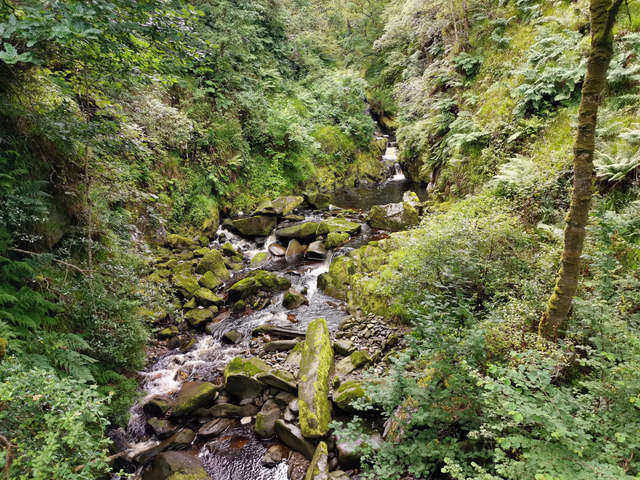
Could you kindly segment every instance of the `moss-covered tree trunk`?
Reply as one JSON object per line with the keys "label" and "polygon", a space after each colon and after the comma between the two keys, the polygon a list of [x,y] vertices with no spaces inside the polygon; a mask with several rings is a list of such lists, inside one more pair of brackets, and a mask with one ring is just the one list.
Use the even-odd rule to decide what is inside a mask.
{"label": "moss-covered tree trunk", "polygon": [[606,80],[606,75],[613,52],[613,40],[612,29],[622,0],[590,0],[591,28],[591,43],[578,118],[578,128],[574,148],[574,181],[570,207],[566,220],[564,235],[564,246],[560,269],[555,287],[539,325],[539,333],[545,337],[554,340],[565,330],[568,316],[578,283],[580,271],[580,262],[591,201],[594,170],[593,161],[598,108]]}

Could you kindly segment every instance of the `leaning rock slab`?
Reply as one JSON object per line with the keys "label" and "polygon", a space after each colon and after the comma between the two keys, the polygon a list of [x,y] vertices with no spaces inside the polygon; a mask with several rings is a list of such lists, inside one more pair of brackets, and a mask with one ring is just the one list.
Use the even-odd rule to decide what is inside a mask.
{"label": "leaning rock slab", "polygon": [[259,381],[269,386],[292,393],[296,393],[297,389],[297,384],[295,379],[292,374],[284,370],[280,370],[272,369],[271,371],[257,374],[256,377]]}
{"label": "leaning rock slab", "polygon": [[276,420],[274,429],[277,435],[284,444],[297,451],[303,454],[306,458],[311,459],[314,453],[314,446],[305,439],[300,429],[296,425],[280,420]]}
{"label": "leaning rock slab", "polygon": [[260,411],[256,416],[254,429],[257,435],[261,437],[268,438],[272,437],[275,432],[275,422],[281,417],[281,411],[275,401],[271,400],[267,400]]}
{"label": "leaning rock slab", "polygon": [[328,450],[326,442],[320,442],[316,448],[310,464],[306,473],[305,480],[328,480],[329,473],[328,462]]}
{"label": "leaning rock slab", "polygon": [[325,436],[328,432],[331,419],[331,405],[328,397],[329,387],[329,377],[333,363],[333,351],[325,318],[320,318],[311,322],[308,327],[305,339],[302,345],[302,354],[300,363],[298,393],[300,414],[300,424],[303,435],[308,438],[319,438]]}
{"label": "leaning rock slab", "polygon": [[366,394],[362,382],[355,380],[349,380],[342,383],[333,394],[333,401],[341,410],[349,412],[355,411],[354,407],[351,406],[352,402],[360,398],[364,398]]}

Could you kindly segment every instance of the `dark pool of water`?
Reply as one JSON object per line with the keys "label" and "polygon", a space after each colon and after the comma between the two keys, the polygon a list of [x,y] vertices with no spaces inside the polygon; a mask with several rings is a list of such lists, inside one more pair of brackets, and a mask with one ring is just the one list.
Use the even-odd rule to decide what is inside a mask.
{"label": "dark pool of water", "polygon": [[365,185],[340,189],[335,191],[332,195],[332,204],[338,207],[342,208],[362,210],[367,210],[374,205],[377,205],[401,202],[404,192],[409,191],[414,191],[422,201],[426,200],[428,196],[425,188],[406,180],[390,180],[382,184],[374,185]]}

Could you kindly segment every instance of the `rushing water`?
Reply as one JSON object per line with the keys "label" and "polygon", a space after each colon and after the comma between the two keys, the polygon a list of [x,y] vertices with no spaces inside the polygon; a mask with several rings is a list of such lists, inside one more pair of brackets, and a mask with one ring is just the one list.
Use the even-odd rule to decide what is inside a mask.
{"label": "rushing water", "polygon": [[[208,329],[208,333],[199,335],[193,347],[185,353],[175,350],[167,352],[140,374],[142,378],[141,388],[145,393],[144,398],[132,408],[127,433],[131,443],[150,440],[146,426],[146,417],[141,406],[153,395],[176,393],[184,381],[217,381],[224,367],[234,356],[247,354],[252,331],[256,326],[267,323],[305,330],[308,323],[315,318],[324,317],[330,330],[335,330],[346,315],[344,306],[337,300],[323,294],[317,287],[317,278],[329,269],[334,253],[330,252],[323,261],[302,260],[289,265],[283,257],[269,256],[267,262],[259,267],[284,274],[297,290],[306,292],[308,303],[290,312],[282,306],[283,293],[275,295],[264,309],[239,317],[232,315]],[[206,443],[196,443],[202,463],[213,480],[286,480],[287,466],[285,461],[273,468],[265,468],[260,462],[270,442],[256,438],[250,426],[239,426]],[[373,187],[362,187],[336,192],[333,202],[338,208],[365,210],[374,205],[401,201],[403,192],[411,187],[398,167],[396,146],[390,146],[382,159],[390,164],[391,177],[384,184]],[[254,241],[245,239],[221,227],[210,247],[220,248],[223,243],[230,242],[248,261],[260,252],[268,252],[268,247],[277,240],[274,233],[265,239]],[[336,253],[341,254],[370,240],[372,231],[364,223],[362,232]],[[243,333],[243,341],[235,346],[220,341],[223,334],[232,329]],[[305,220],[322,220],[335,214],[335,207],[328,212],[306,212]],[[234,274],[233,282],[254,268],[247,267]],[[362,221],[358,214],[352,214],[352,220]]]}

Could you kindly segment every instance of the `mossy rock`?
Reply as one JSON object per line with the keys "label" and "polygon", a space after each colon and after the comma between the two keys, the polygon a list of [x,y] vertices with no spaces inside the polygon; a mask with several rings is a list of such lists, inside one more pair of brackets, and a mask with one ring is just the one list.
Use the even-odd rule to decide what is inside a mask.
{"label": "mossy rock", "polygon": [[320,441],[316,448],[310,464],[305,475],[305,480],[327,480],[329,475],[328,454],[328,448],[326,442]]}
{"label": "mossy rock", "polygon": [[257,215],[255,216],[238,219],[232,221],[232,227],[242,235],[251,237],[262,236],[268,236],[276,226],[277,218],[269,215]]}
{"label": "mossy rock", "polygon": [[262,372],[256,375],[256,379],[265,384],[266,385],[285,391],[292,393],[296,393],[297,389],[297,382],[293,375],[286,371],[282,370],[273,369],[268,372]]}
{"label": "mossy rock", "polygon": [[200,304],[207,305],[219,305],[224,303],[224,298],[214,293],[210,290],[204,287],[200,287],[194,292],[194,296]]}
{"label": "mossy rock", "polygon": [[270,215],[288,215],[305,202],[303,196],[282,196],[273,200],[265,202],[256,209],[255,213],[259,215],[263,214]]}
{"label": "mossy rock", "polygon": [[220,223],[219,211],[217,207],[213,207],[208,209],[209,214],[207,218],[203,222],[201,226],[202,232],[209,238],[214,237],[219,227]]}
{"label": "mossy rock", "polygon": [[213,272],[207,271],[198,280],[201,286],[210,290],[214,290],[223,284],[223,281],[216,276]]}
{"label": "mossy rock", "polygon": [[312,207],[318,210],[325,210],[329,209],[331,199],[328,194],[317,192],[310,192],[305,194],[306,200]]}
{"label": "mossy rock", "polygon": [[267,400],[259,412],[256,416],[255,421],[254,430],[257,435],[264,438],[269,438],[273,436],[275,432],[275,422],[281,417],[281,411],[277,404],[272,400]]}
{"label": "mossy rock", "polygon": [[271,368],[257,357],[252,357],[247,359],[240,357],[235,357],[224,369],[225,389],[231,394],[242,399],[249,398],[253,398],[261,393],[264,389],[265,385],[254,377],[261,373],[269,372]]}
{"label": "mossy rock", "polygon": [[312,240],[321,235],[325,235],[330,232],[326,222],[305,222],[300,224],[294,225],[276,230],[276,236],[279,238],[288,240],[295,239],[304,242],[310,240]]}
{"label": "mossy rock", "polygon": [[180,290],[184,296],[189,297],[193,296],[200,287],[198,281],[196,277],[187,273],[173,274],[172,281],[174,286]]}
{"label": "mossy rock", "polygon": [[349,256],[341,256],[334,260],[331,264],[329,272],[322,274],[318,277],[318,287],[324,292],[329,295],[343,300],[347,300],[347,285],[349,284],[351,276],[357,272],[357,266],[355,261]]}
{"label": "mossy rock", "polygon": [[183,305],[183,309],[187,310],[196,308],[197,306],[196,298],[194,297],[193,297]]}
{"label": "mossy rock", "polygon": [[352,353],[347,357],[339,361],[336,365],[335,370],[336,376],[343,377],[360,367],[371,362],[371,358],[367,351],[363,350],[359,350]]}
{"label": "mossy rock", "polygon": [[183,416],[191,413],[199,408],[206,407],[214,401],[218,394],[220,386],[214,384],[209,382],[184,382],[177,395],[171,410],[172,416]]}
{"label": "mossy rock", "polygon": [[230,287],[228,291],[230,300],[246,298],[262,290],[272,292],[282,291],[288,289],[291,285],[290,281],[285,277],[280,276],[274,273],[262,270],[259,270],[254,272],[249,276],[237,282]]}
{"label": "mossy rock", "polygon": [[302,356],[302,352],[304,344],[304,342],[298,342],[289,353],[285,361],[285,365],[291,366],[297,368],[299,367]]}
{"label": "mossy rock", "polygon": [[324,241],[325,248],[330,249],[334,249],[342,245],[348,241],[350,237],[349,233],[339,232],[330,232]]}
{"label": "mossy rock", "polygon": [[283,302],[282,303],[285,308],[290,309],[295,309],[308,302],[307,298],[304,295],[297,291],[290,288],[285,294],[283,298]]}
{"label": "mossy rock", "polygon": [[333,363],[333,351],[325,318],[320,318],[311,322],[308,327],[305,339],[302,345],[302,354],[300,365],[298,391],[301,431],[306,438],[321,438],[328,433],[331,420],[331,405],[328,397],[329,389],[329,377]]}
{"label": "mossy rock", "polygon": [[184,314],[186,319],[192,327],[197,328],[204,327],[205,324],[214,317],[217,312],[217,308],[213,307],[213,309],[205,308],[198,308],[190,310]]}
{"label": "mossy rock", "polygon": [[250,266],[253,267],[259,267],[264,265],[267,261],[269,256],[268,252],[258,252],[252,259],[251,257]]}
{"label": "mossy rock", "polygon": [[192,272],[194,264],[194,261],[181,261],[176,264],[172,271],[173,271],[174,275],[181,274],[186,274],[190,275]]}
{"label": "mossy rock", "polygon": [[329,233],[346,233],[350,235],[354,235],[360,232],[362,227],[360,223],[350,221],[343,218],[336,217],[328,219],[323,222],[326,226]]}
{"label": "mossy rock", "polygon": [[213,273],[219,280],[226,280],[230,278],[230,274],[227,269],[224,256],[218,250],[211,250],[198,262],[196,269],[196,273],[203,274],[209,271]]}
{"label": "mossy rock", "polygon": [[171,248],[176,249],[188,249],[197,246],[197,241],[193,239],[177,234],[167,234],[166,239],[165,245]]}
{"label": "mossy rock", "polygon": [[179,334],[179,330],[177,326],[170,326],[160,330],[157,334],[158,338],[161,339],[167,339],[175,336]]}
{"label": "mossy rock", "polygon": [[354,409],[351,405],[352,401],[365,397],[366,395],[362,382],[355,380],[347,380],[341,384],[333,394],[333,401],[341,410],[353,413]]}

